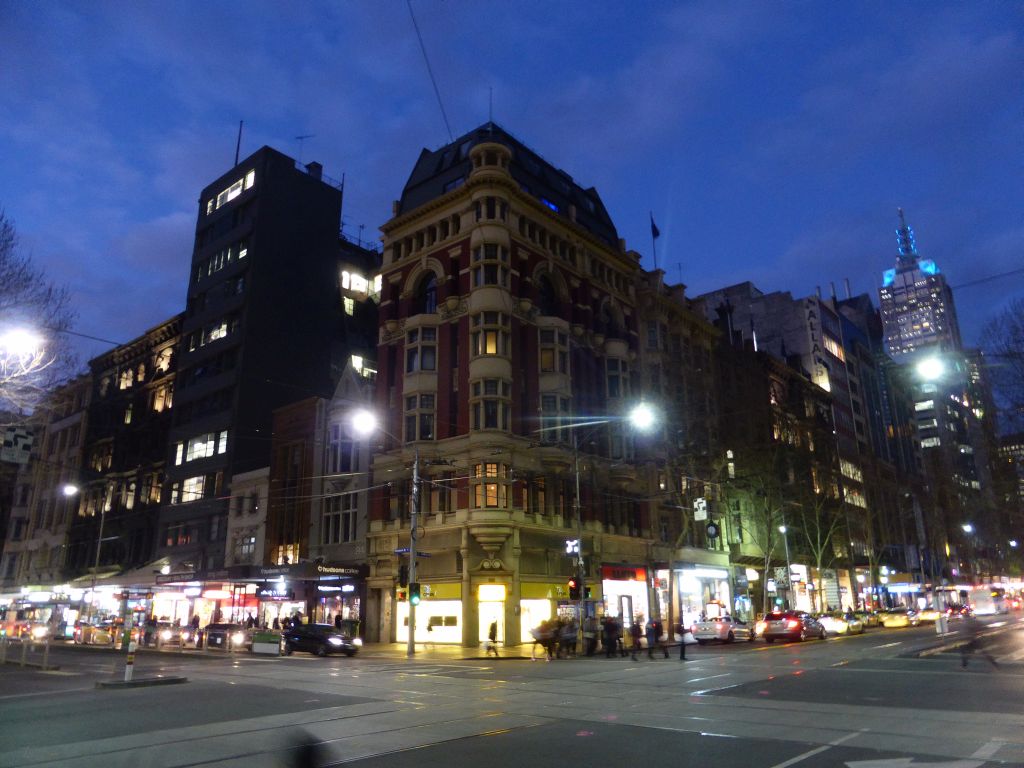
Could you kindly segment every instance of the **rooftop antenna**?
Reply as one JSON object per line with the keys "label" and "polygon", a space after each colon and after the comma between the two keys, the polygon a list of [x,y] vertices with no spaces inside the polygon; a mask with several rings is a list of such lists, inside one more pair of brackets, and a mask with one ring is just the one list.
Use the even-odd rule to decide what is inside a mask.
{"label": "rooftop antenna", "polygon": [[363,243],[362,238],[363,231],[365,227],[365,224],[358,224],[358,244],[362,247]]}
{"label": "rooftop antenna", "polygon": [[237,166],[239,162],[240,148],[243,126],[243,121],[240,119],[239,124],[238,133],[236,145],[236,149],[234,161],[234,165]]}
{"label": "rooftop antenna", "polygon": [[438,103],[449,138],[449,142],[454,142],[454,138],[451,129],[441,98],[435,77],[432,71],[426,49],[413,10],[411,0],[407,0],[407,4],[412,21],[425,62],[426,66]]}
{"label": "rooftop antenna", "polygon": [[493,87],[489,87],[489,107],[488,120],[489,124],[493,124]]}
{"label": "rooftop antenna", "polygon": [[295,138],[299,143],[299,149],[298,158],[299,162],[302,162],[302,158],[304,142],[305,139],[312,138],[316,136],[313,134],[308,134],[304,135],[296,136]]}

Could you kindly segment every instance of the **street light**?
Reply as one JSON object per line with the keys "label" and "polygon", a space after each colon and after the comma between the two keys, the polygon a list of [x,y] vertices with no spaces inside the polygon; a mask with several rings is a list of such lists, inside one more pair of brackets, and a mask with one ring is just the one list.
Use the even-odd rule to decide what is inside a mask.
{"label": "street light", "polygon": [[[416,549],[418,533],[417,529],[420,491],[419,484],[419,448],[417,443],[415,447],[410,504],[410,534],[408,579],[409,583],[409,609],[407,643],[407,657],[415,656],[415,626],[416,602],[413,598],[413,587],[417,582],[417,553]],[[401,443],[399,439],[382,428],[375,414],[365,409],[358,409],[350,416],[350,425],[356,434],[366,437],[378,431]]]}
{"label": "street light", "polygon": [[[579,462],[579,444],[577,432],[573,431],[574,472],[575,484],[574,506],[577,534],[576,557],[576,569],[579,593],[577,608],[578,630],[582,639],[584,617],[584,605],[586,597],[586,578],[584,560],[580,481],[581,477]],[[541,434],[547,432],[566,430],[574,430],[581,427],[595,427],[619,421],[625,421],[638,431],[648,432],[658,420],[657,412],[645,402],[640,402],[632,408],[626,417],[591,419],[573,423],[541,428],[533,431]]]}
{"label": "street light", "polygon": [[[787,533],[788,529],[784,522],[778,526],[779,532],[783,535],[785,552],[786,559],[787,577],[786,581],[787,585],[787,593],[792,601],[793,596],[792,579],[792,574],[789,549],[788,544],[788,537]],[[783,521],[784,519],[784,511],[783,513]],[[788,606],[791,608],[794,606]]]}
{"label": "street light", "polygon": [[20,361],[37,355],[42,349],[44,342],[41,336],[25,328],[14,328],[3,333],[0,337],[0,352],[16,358]]}
{"label": "street light", "polygon": [[965,533],[970,534],[974,532],[974,526],[970,523],[965,523],[960,526]]}
{"label": "street light", "polygon": [[926,381],[934,381],[942,378],[945,372],[945,364],[939,357],[928,357],[919,361],[915,368],[919,376]]}

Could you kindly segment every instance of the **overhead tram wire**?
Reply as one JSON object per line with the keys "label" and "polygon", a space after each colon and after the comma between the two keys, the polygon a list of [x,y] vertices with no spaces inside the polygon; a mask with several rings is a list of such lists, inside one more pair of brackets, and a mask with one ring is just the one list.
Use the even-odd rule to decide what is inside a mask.
{"label": "overhead tram wire", "polygon": [[421,33],[413,10],[411,0],[407,0],[407,5],[426,66],[438,103],[449,138],[449,142],[454,142],[454,138],[434,74],[431,67],[429,59]]}

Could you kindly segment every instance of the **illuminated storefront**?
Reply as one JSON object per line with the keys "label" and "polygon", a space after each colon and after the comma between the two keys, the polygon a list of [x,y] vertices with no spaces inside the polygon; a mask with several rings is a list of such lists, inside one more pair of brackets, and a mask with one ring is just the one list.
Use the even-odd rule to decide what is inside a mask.
{"label": "illuminated storefront", "polygon": [[681,564],[674,567],[679,602],[677,614],[683,627],[690,627],[703,616],[710,617],[733,611],[729,573],[728,569],[694,564]]}
{"label": "illuminated storefront", "polygon": [[648,573],[646,566],[624,565],[603,565],[601,569],[605,614],[626,619],[626,626],[634,616],[642,615],[646,618],[650,616]]}
{"label": "illuminated storefront", "polygon": [[[461,583],[421,583],[421,601],[416,610],[415,643],[462,643],[463,613]],[[396,641],[401,642],[407,638],[409,618],[409,603],[403,599],[395,602]]]}

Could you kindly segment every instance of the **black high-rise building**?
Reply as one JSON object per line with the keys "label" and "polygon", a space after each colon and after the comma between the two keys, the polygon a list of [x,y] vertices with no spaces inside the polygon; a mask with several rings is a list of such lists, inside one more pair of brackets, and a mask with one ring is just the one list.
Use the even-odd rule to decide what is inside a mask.
{"label": "black high-rise building", "polygon": [[346,316],[339,289],[341,263],[377,263],[377,255],[340,238],[342,187],[324,176],[319,163],[302,164],[265,146],[206,187],[201,193],[180,349],[178,383],[167,465],[167,490],[161,510],[157,552],[170,557],[174,573],[220,568],[224,560],[226,523],[233,476],[269,465],[272,412],[278,407],[312,396],[329,397],[347,360]]}

